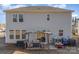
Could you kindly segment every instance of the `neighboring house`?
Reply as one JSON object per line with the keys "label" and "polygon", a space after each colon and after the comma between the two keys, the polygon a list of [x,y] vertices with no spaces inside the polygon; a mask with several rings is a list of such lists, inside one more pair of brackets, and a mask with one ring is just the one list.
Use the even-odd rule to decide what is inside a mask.
{"label": "neighboring house", "polygon": [[[16,43],[16,41],[23,40],[27,39],[27,35],[25,35],[22,33],[31,32],[46,31],[48,32],[48,31],[54,34],[58,37],[70,37],[71,39],[72,35],[72,22],[71,24],[72,20],[72,12],[74,11],[70,10],[69,10],[58,8],[46,6],[31,6],[27,7],[22,7],[14,9],[9,10],[5,10],[6,14],[6,38],[5,42],[8,43]],[[36,35],[30,35],[30,38],[28,39],[33,40],[35,39],[34,36]]]}
{"label": "neighboring house", "polygon": [[0,32],[5,31],[6,26],[5,28],[6,25],[4,24],[0,24]]}
{"label": "neighboring house", "polygon": [[75,18],[77,17],[73,18],[72,25],[72,31],[73,35],[79,35],[79,18]]}

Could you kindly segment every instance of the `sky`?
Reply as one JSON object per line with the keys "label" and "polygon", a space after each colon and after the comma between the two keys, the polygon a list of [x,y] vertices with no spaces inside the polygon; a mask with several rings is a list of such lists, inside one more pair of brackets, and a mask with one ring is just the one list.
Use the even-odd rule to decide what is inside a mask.
{"label": "sky", "polygon": [[6,23],[6,19],[5,14],[3,11],[8,9],[12,9],[22,7],[35,6],[48,6],[61,8],[65,9],[74,10],[74,12],[72,14],[73,17],[78,17],[79,19],[79,4],[0,4],[0,23],[4,23],[5,24]]}

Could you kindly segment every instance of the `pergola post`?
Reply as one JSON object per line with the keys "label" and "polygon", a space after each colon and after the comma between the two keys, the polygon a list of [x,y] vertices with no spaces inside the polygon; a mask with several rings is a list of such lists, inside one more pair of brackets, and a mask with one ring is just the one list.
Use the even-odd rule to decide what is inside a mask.
{"label": "pergola post", "polygon": [[29,41],[29,37],[30,33],[28,31],[28,43]]}
{"label": "pergola post", "polygon": [[49,52],[49,33],[47,33],[47,39],[48,45],[47,43],[48,49]]}

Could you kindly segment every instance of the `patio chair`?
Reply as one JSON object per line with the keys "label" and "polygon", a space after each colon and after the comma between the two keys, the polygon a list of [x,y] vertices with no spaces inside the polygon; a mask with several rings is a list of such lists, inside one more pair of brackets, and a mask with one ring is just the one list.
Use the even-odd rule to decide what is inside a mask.
{"label": "patio chair", "polygon": [[16,46],[18,48],[25,48],[25,46],[24,41],[17,41]]}

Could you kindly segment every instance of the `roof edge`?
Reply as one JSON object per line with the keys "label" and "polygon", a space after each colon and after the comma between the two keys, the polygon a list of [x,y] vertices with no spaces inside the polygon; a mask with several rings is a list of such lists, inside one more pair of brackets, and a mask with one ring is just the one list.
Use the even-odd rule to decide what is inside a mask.
{"label": "roof edge", "polygon": [[[70,12],[74,12],[74,10],[70,10],[61,8],[48,6],[30,6],[26,7],[26,8],[33,7],[47,7],[59,9],[64,10],[66,10]],[[9,12],[9,11],[21,8],[23,8],[25,7],[21,7],[12,9],[4,10],[2,11],[4,12]]]}

